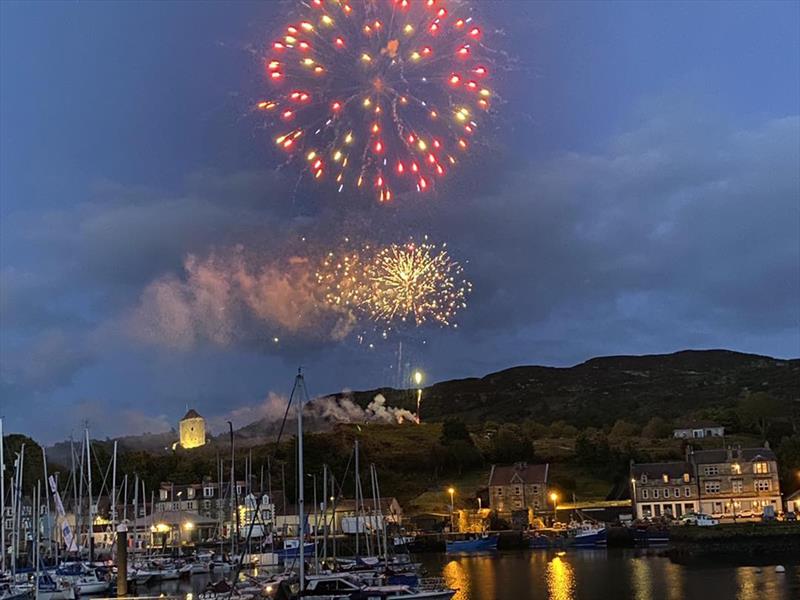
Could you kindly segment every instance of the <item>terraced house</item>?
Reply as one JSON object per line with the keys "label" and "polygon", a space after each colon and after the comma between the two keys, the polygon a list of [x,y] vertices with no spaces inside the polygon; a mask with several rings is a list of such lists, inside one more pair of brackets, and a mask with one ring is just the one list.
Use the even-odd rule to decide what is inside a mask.
{"label": "terraced house", "polygon": [[707,513],[717,517],[748,517],[761,515],[765,507],[772,506],[777,513],[781,506],[777,463],[775,455],[768,447],[756,448],[734,448],[694,451],[691,447],[687,448],[686,460],[677,462],[631,464],[630,488],[635,517],[641,519],[666,516],[676,518],[689,512]]}
{"label": "terraced house", "polygon": [[729,447],[725,449],[696,451],[692,453],[692,459],[696,467],[701,501],[700,512],[723,516],[749,516],[762,514],[765,507],[772,506],[777,513],[781,507],[781,497],[776,456],[768,447],[743,449]]}
{"label": "terraced house", "polygon": [[517,515],[523,515],[522,521],[532,522],[534,515],[543,511],[547,510],[547,485],[549,465],[545,464],[530,465],[526,463],[517,463],[513,465],[493,465],[489,479],[489,490],[490,508],[503,518],[515,520]]}

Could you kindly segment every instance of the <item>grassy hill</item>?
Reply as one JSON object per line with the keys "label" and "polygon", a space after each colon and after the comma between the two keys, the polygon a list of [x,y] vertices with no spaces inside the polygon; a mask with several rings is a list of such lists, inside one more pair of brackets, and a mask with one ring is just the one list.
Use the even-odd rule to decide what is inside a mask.
{"label": "grassy hill", "polygon": [[[562,420],[577,427],[611,425],[620,418],[642,423],[657,415],[669,419],[685,418],[701,410],[733,407],[742,396],[750,392],[762,391],[787,402],[787,415],[791,402],[800,398],[800,359],[784,360],[723,350],[685,351],[666,355],[598,357],[569,368],[530,366],[516,367],[481,377],[441,382],[423,390],[423,419],[437,421],[456,415],[468,422],[519,422],[528,418],[545,423]],[[414,395],[406,390],[380,389],[353,393],[357,404],[364,406],[379,392],[385,396],[388,404],[415,409]]]}

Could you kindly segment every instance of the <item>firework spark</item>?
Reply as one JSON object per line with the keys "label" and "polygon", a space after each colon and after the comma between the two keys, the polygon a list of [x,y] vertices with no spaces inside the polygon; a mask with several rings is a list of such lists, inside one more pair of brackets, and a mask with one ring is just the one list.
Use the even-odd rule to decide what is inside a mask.
{"label": "firework spark", "polygon": [[381,202],[390,201],[398,191],[428,191],[466,152],[479,125],[479,115],[489,110],[493,94],[487,84],[489,73],[482,31],[463,2],[449,3],[445,0],[309,0],[301,4],[299,19],[288,25],[272,45],[265,62],[267,77],[273,89],[271,97],[256,104],[281,129],[273,141],[293,157],[304,161],[315,180],[332,180],[340,192],[346,188],[373,189]]}
{"label": "firework spark", "polygon": [[417,244],[412,241],[401,245],[394,244],[374,250],[367,247],[360,252],[352,252],[341,255],[330,254],[323,262],[316,279],[326,290],[326,301],[364,315],[381,326],[391,328],[410,323],[418,327],[427,323],[457,327],[453,320],[458,312],[466,307],[466,300],[472,289],[472,284],[463,277],[463,269],[444,249],[427,242]]}

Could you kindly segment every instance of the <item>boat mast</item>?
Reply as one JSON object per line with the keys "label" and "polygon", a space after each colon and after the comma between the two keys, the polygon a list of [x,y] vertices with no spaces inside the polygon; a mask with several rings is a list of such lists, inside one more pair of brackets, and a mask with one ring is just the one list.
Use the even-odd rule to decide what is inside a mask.
{"label": "boat mast", "polygon": [[89,556],[90,560],[94,560],[93,537],[93,519],[92,515],[93,503],[92,480],[91,455],[91,449],[88,426],[88,424],[85,428],[86,459],[87,477],[88,507],[87,540],[87,544],[89,548]]}
{"label": "boat mast", "polygon": [[354,488],[354,496],[356,517],[355,530],[355,540],[356,544],[355,551],[356,558],[360,557],[359,538],[360,521],[359,514],[359,505],[358,501],[359,495],[359,442],[356,438],[354,453],[355,457]]}
{"label": "boat mast", "polygon": [[299,567],[300,590],[301,594],[305,587],[305,555],[304,550],[305,528],[304,485],[303,429],[303,401],[308,398],[301,369],[299,369],[295,381],[294,387],[289,402],[291,403],[293,396],[297,393],[297,480],[298,487],[297,492],[298,513]]}
{"label": "boat mast", "polygon": [[0,549],[2,549],[2,556],[0,559],[0,573],[5,573],[6,567],[6,541],[5,518],[5,472],[4,449],[3,418],[0,416]]}
{"label": "boat mast", "polygon": [[45,526],[48,537],[48,546],[52,557],[53,554],[53,541],[50,511],[50,496],[47,492],[48,486],[48,473],[46,451],[44,447],[42,447],[43,470],[45,486],[46,512],[47,517]]}

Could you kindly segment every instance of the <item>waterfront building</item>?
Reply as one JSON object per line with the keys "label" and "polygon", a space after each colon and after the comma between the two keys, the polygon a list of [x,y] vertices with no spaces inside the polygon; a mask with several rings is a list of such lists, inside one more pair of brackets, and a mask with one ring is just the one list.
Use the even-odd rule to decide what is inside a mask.
{"label": "waterfront building", "polygon": [[[376,510],[372,499],[368,497],[359,503],[360,510],[356,511],[356,503],[354,499],[340,499],[336,501],[335,507],[329,504],[328,509],[333,516],[333,530],[338,533],[349,533],[362,532],[366,529],[371,530],[376,529],[383,530],[384,522],[388,528],[394,525],[398,527],[402,526],[403,518],[403,509],[395,497],[383,497],[378,499],[378,510]],[[317,516],[321,527],[322,521],[322,514]]]}
{"label": "waterfront building", "polygon": [[180,446],[186,449],[190,449],[202,446],[206,444],[205,422],[204,418],[193,409],[189,409],[179,424],[180,442]]}
{"label": "waterfront building", "polygon": [[712,422],[693,422],[681,426],[673,430],[673,437],[681,439],[700,439],[708,437],[723,437],[725,429],[724,426],[716,424]]}
{"label": "waterfront building", "polygon": [[532,524],[536,514],[548,510],[547,499],[547,487],[549,464],[542,464],[530,465],[523,462],[512,465],[493,465],[489,477],[489,495],[490,509],[500,517],[510,522],[519,520],[513,516],[527,511],[527,523]]}
{"label": "waterfront building", "polygon": [[724,449],[693,451],[691,458],[696,467],[701,501],[700,511],[716,516],[737,517],[759,516],[766,506],[772,506],[777,514],[782,507],[776,455],[767,447],[745,449],[728,447]]}
{"label": "waterfront building", "polygon": [[663,516],[677,518],[687,513],[699,511],[700,501],[698,488],[693,465],[687,461],[631,464],[631,494],[635,518],[640,519],[659,518]]}
{"label": "waterfront building", "polygon": [[687,447],[685,461],[641,464],[631,463],[630,478],[630,489],[636,518],[655,518],[665,516],[676,518],[691,511],[710,514],[716,517],[755,517],[761,515],[767,506],[772,506],[777,513],[781,509],[780,490],[777,461],[774,453],[767,446],[758,448],[729,447],[725,449],[697,450]]}

